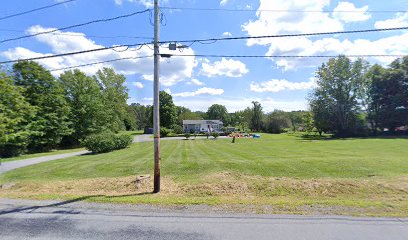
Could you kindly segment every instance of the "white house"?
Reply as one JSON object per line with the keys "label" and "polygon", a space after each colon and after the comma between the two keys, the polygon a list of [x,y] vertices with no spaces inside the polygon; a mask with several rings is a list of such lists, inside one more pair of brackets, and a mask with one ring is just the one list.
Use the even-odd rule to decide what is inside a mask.
{"label": "white house", "polygon": [[217,132],[221,131],[221,130],[223,126],[223,122],[219,120],[183,120],[183,128],[184,132],[189,132],[192,130],[194,130],[196,132],[211,132],[215,131]]}

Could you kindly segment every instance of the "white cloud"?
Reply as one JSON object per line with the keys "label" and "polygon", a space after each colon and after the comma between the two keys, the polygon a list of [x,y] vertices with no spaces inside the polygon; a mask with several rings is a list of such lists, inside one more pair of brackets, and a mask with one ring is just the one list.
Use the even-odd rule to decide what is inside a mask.
{"label": "white cloud", "polygon": [[204,87],[197,90],[198,91],[190,92],[185,92],[173,94],[174,97],[191,97],[201,95],[221,95],[225,92],[224,91],[223,89],[217,89]]}
{"label": "white cloud", "polygon": [[233,35],[229,32],[225,32],[221,35],[223,36],[226,37],[230,37]]}
{"label": "white cloud", "polygon": [[332,14],[334,18],[342,21],[346,23],[354,22],[358,22],[365,21],[371,18],[371,15],[367,13],[368,7],[367,5],[360,8],[357,8],[353,3],[347,2],[339,2],[338,6],[335,8],[333,14]]}
{"label": "white cloud", "polygon": [[[320,12],[330,5],[330,0],[307,0],[303,1],[291,0],[276,0],[272,1],[264,0],[260,0],[260,5],[259,9],[288,9],[306,11],[314,11],[312,12],[285,12],[273,13],[262,11],[257,11],[257,20],[253,20],[246,23],[242,26],[243,31],[247,32],[249,36],[272,35],[278,34],[335,31],[340,31],[344,30],[344,22],[333,17],[328,12]],[[408,33],[375,40],[358,39],[352,40],[345,39],[340,41],[336,36],[317,39],[305,37],[258,39],[252,39],[247,41],[247,46],[258,45],[268,47],[267,55],[337,55],[341,54],[352,55],[381,54],[408,54],[408,49],[405,45],[408,39]],[[275,63],[277,67],[287,70],[296,69],[302,67],[316,67],[327,59],[295,58],[275,58],[271,60]],[[367,59],[382,64],[388,64],[396,58],[389,58],[375,58]]]}
{"label": "white cloud", "polygon": [[164,91],[167,93],[171,95],[172,93],[172,92],[170,88],[166,88]]}
{"label": "white cloud", "polygon": [[231,59],[222,58],[222,60],[211,63],[207,60],[202,63],[202,67],[201,74],[209,77],[222,76],[233,77],[238,78],[236,77],[241,77],[249,72],[249,70],[247,69],[245,64],[239,61]]}
{"label": "white cloud", "polygon": [[[100,48],[104,47],[87,38],[85,34],[74,32],[63,32],[70,35],[61,35],[59,30],[53,34],[38,35],[34,39],[50,47],[51,53],[38,53],[22,47],[13,48],[1,53],[0,54],[8,59],[21,59],[40,56]],[[44,65],[47,69],[56,69],[73,66],[121,58],[134,58],[154,55],[150,47],[145,46],[140,49],[136,47],[128,49],[134,51],[126,51],[118,52],[111,50],[107,50],[61,57],[57,58],[38,60],[39,63]],[[170,59],[161,59],[161,81],[162,85],[167,86],[175,85],[179,82],[191,79],[194,69],[198,64],[195,57],[175,57]],[[88,66],[79,68],[87,74],[93,74],[103,67],[110,67],[114,68],[116,72],[127,75],[135,74],[139,74],[148,80],[153,80],[153,58],[128,59],[119,61]],[[53,28],[46,28],[39,26],[34,26],[28,29],[27,33],[31,34],[46,31],[53,30]],[[184,49],[184,53],[195,55],[192,48]],[[169,48],[160,48],[161,53],[170,53]],[[59,75],[63,71],[56,71],[52,74]],[[126,50],[119,47],[117,50]]]}
{"label": "white cloud", "polygon": [[133,86],[135,86],[135,87],[140,89],[144,88],[144,85],[140,82],[133,82]]}
{"label": "white cloud", "polygon": [[400,27],[404,27],[408,26],[408,13],[402,14],[403,13],[398,13],[395,17],[395,18],[375,22],[375,28],[379,29],[380,28],[391,28]]}
{"label": "white cloud", "polygon": [[230,0],[221,0],[220,4],[221,6],[225,6],[228,2]]}
{"label": "white cloud", "polygon": [[193,79],[192,78],[191,83],[198,86],[202,86],[205,85],[205,84],[197,79]]}
{"label": "white cloud", "polygon": [[315,85],[315,78],[309,78],[311,79],[307,82],[289,82],[288,80],[282,79],[284,80],[273,79],[269,81],[261,83],[257,83],[253,82],[250,85],[250,90],[254,92],[278,92],[286,90],[303,90],[312,89]]}
{"label": "white cloud", "polygon": [[[292,10],[288,12],[278,12],[258,11],[257,14],[258,19],[254,21],[252,19],[243,25],[242,24],[242,29],[247,32],[249,36],[273,35],[280,34],[285,34],[311,32],[340,31],[344,30],[343,23],[338,20],[331,17],[329,13],[325,12],[319,12],[330,5],[330,0],[276,0],[272,1],[268,0],[260,0],[260,4],[259,9],[269,9]],[[251,39],[246,42],[250,46],[256,44],[263,45],[267,45],[271,43],[271,39]],[[302,12],[294,12],[293,10],[298,10]]]}

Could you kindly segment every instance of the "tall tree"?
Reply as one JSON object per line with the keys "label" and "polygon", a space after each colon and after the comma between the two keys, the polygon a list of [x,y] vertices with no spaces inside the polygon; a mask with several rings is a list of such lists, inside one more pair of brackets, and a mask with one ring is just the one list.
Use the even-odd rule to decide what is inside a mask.
{"label": "tall tree", "polygon": [[159,100],[160,112],[160,125],[163,127],[167,128],[171,128],[173,124],[177,124],[176,106],[173,102],[172,96],[166,92],[164,91],[160,91],[159,95],[160,101]]}
{"label": "tall tree", "polygon": [[385,69],[378,65],[374,65],[367,74],[367,77],[370,81],[369,96],[368,118],[370,121],[375,135],[377,128],[387,128],[391,131],[394,131],[396,127],[399,127],[408,124],[408,108],[407,97],[408,99],[407,89],[408,81],[406,81],[407,78],[406,71],[403,66],[404,61],[397,60],[392,63],[388,69]]}
{"label": "tall tree", "polygon": [[224,124],[226,126],[230,124],[230,118],[227,110],[225,106],[218,104],[214,104],[210,106],[207,111],[207,117],[212,120],[221,120]]}
{"label": "tall tree", "polygon": [[124,84],[126,79],[124,75],[118,74],[111,68],[104,68],[98,71],[94,77],[94,78],[101,86],[104,105],[107,118],[106,120],[109,125],[109,129],[115,132],[126,129],[125,124],[125,120],[127,117],[128,112],[127,109],[128,89]]}
{"label": "tall tree", "polygon": [[254,131],[259,131],[261,130],[263,113],[262,111],[262,107],[260,103],[256,101],[253,101],[252,103],[253,105],[252,110],[251,125],[251,129],[256,130]]}
{"label": "tall tree", "polygon": [[67,71],[61,75],[59,79],[63,86],[66,99],[70,106],[70,118],[72,122],[73,133],[70,137],[70,141],[73,143],[79,143],[80,140],[91,134],[100,132],[104,129],[108,128],[107,116],[101,89],[101,87],[95,79],[76,69],[73,71]]}
{"label": "tall tree", "polygon": [[284,128],[288,128],[291,127],[291,123],[287,113],[283,111],[279,110],[276,110],[266,115],[263,119],[263,125],[262,123],[263,131],[265,132],[277,134],[282,133]]}
{"label": "tall tree", "polygon": [[129,110],[132,118],[135,119],[136,123],[136,128],[140,130],[148,127],[152,127],[152,122],[150,121],[152,118],[152,106],[145,106],[138,103],[133,103],[129,106]]}
{"label": "tall tree", "polygon": [[69,135],[72,131],[70,127],[71,123],[69,119],[69,106],[64,96],[64,92],[61,85],[50,73],[50,72],[36,62],[28,61],[23,61],[13,65],[15,84],[23,88],[23,95],[29,103],[37,108],[37,113],[32,121],[32,126],[36,134],[31,137],[29,147],[31,150],[38,151],[44,151],[54,148],[60,143],[63,136]]}
{"label": "tall tree", "polygon": [[358,120],[358,116],[362,109],[362,102],[363,102],[361,89],[365,86],[364,77],[366,64],[360,59],[354,62],[344,56],[330,59],[328,62],[323,64],[316,72],[317,80],[317,85],[312,94],[310,100],[311,109],[315,118],[316,127],[322,131],[330,131],[338,135],[345,136],[355,134],[362,124]]}
{"label": "tall tree", "polygon": [[22,95],[23,90],[22,88],[14,85],[12,77],[0,70],[0,157],[9,157],[18,155],[24,151],[29,143],[29,140],[32,133],[30,124],[31,120],[35,114],[36,109],[29,104]]}

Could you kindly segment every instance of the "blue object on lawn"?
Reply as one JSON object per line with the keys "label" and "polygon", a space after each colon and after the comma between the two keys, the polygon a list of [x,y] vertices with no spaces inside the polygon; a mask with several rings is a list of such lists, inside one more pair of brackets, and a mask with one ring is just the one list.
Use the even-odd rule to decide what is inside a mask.
{"label": "blue object on lawn", "polygon": [[259,138],[262,137],[258,134],[253,134],[253,138]]}

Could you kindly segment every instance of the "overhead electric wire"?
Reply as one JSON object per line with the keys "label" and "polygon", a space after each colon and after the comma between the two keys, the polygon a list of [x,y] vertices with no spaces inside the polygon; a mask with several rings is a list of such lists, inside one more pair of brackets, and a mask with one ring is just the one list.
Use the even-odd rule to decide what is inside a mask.
{"label": "overhead electric wire", "polygon": [[[250,39],[273,38],[293,37],[308,36],[327,35],[340,34],[360,33],[379,32],[384,31],[407,30],[408,27],[399,27],[397,28],[370,29],[362,30],[343,31],[329,32],[303,33],[297,34],[270,35],[260,36],[252,36],[236,37],[214,38],[206,39],[184,40],[180,40],[164,41],[158,42],[162,45],[168,43],[192,43],[199,42],[203,43],[213,41],[211,42],[234,40],[246,40]],[[99,51],[117,48],[122,47],[127,47],[127,48],[144,45],[148,46],[153,43],[150,42],[146,43],[133,44],[125,45],[121,45],[109,47],[105,47],[80,51],[75,52],[71,52],[60,54],[50,55],[38,57],[22,59],[17,59],[5,61],[1,61],[0,64],[14,63],[20,61],[27,61],[45,59],[80,54]]]}
{"label": "overhead electric wire", "polygon": [[162,54],[166,57],[199,57],[220,58],[333,58],[337,57],[341,55],[352,58],[378,57],[403,57],[407,55],[393,54],[365,54],[359,55],[354,54],[348,55],[349,54],[327,55],[229,55],[209,54]]}
{"label": "overhead electric wire", "polygon": [[142,43],[138,44],[120,45],[108,47],[104,47],[92,49],[85,50],[73,52],[64,53],[52,55],[48,55],[39,57],[35,57],[22,59],[18,59],[3,61],[0,62],[0,64],[4,64],[13,63],[21,61],[30,61],[46,59],[58,57],[61,57],[74,55],[87,53],[100,51],[113,49],[123,47],[128,47],[126,48],[135,47],[140,47],[140,46],[149,44],[151,43]]}
{"label": "overhead electric wire", "polygon": [[19,16],[27,14],[38,11],[54,7],[60,5],[75,1],[77,0],[66,0],[68,1],[59,2],[54,4],[41,7],[26,11],[9,15],[2,17],[0,17],[0,21],[3,20]]}
{"label": "overhead electric wire", "polygon": [[178,10],[201,11],[209,11],[232,12],[262,12],[293,13],[303,13],[301,12],[310,13],[337,13],[335,12],[342,13],[403,13],[408,12],[408,10],[365,10],[367,11],[361,10],[307,10],[285,9],[241,9],[219,8],[200,8],[184,7],[180,7],[162,6],[161,9],[172,10]]}
{"label": "overhead electric wire", "polygon": [[[149,39],[153,40],[153,37],[139,36],[130,36],[122,35],[110,36],[92,35],[85,34],[79,33],[78,34],[72,33],[73,34],[67,33],[57,33],[53,32],[55,33],[49,33],[50,35],[65,36],[84,37],[98,38],[105,39],[115,39],[120,38],[139,39]],[[18,32],[22,33],[26,32],[24,30],[6,29],[0,29],[0,31],[11,32]]]}
{"label": "overhead electric wire", "polygon": [[204,39],[188,40],[179,40],[165,41],[161,41],[160,44],[171,43],[186,43],[205,42],[212,41],[217,42],[215,41],[237,40],[259,39],[266,38],[274,38],[297,37],[311,36],[326,35],[346,34],[361,33],[380,32],[389,31],[404,30],[408,30],[408,27],[396,27],[394,28],[386,28],[372,29],[356,30],[344,31],[322,32],[307,33],[291,34],[266,35],[260,36],[247,36],[235,37],[213,38]]}
{"label": "overhead electric wire", "polygon": [[147,9],[142,11],[132,12],[132,13],[114,17],[110,18],[109,18],[94,20],[87,22],[73,25],[65,27],[54,29],[49,31],[41,32],[33,34],[22,36],[14,38],[4,39],[6,40],[1,40],[0,43],[3,43],[18,40],[32,37],[45,34],[48,34],[69,29],[79,27],[96,23],[105,22],[107,22],[120,19],[129,17],[140,14],[145,13],[150,11],[150,9]]}
{"label": "overhead electric wire", "polygon": [[120,58],[109,60],[102,61],[79,65],[67,67],[56,69],[48,70],[51,72],[55,71],[59,71],[73,69],[81,67],[89,66],[106,63],[114,62],[124,60],[130,60],[137,59],[150,58],[154,56],[152,55],[148,56],[146,56],[130,57]]}

